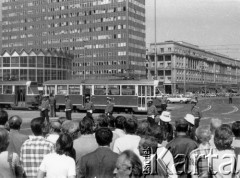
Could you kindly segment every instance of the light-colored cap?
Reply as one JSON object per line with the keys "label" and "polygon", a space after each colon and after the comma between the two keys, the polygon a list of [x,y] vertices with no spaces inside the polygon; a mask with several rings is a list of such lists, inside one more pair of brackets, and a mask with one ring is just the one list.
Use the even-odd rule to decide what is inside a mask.
{"label": "light-colored cap", "polygon": [[171,120],[171,113],[167,111],[163,111],[161,115],[160,116],[160,120],[164,121],[165,122],[170,122]]}
{"label": "light-colored cap", "polygon": [[186,116],[184,118],[185,120],[193,125],[195,125],[195,117],[191,114],[186,114]]}

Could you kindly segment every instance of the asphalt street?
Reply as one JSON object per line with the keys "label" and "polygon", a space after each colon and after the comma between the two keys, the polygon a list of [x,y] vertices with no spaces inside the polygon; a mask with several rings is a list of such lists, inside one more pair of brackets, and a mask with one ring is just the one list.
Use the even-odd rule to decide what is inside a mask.
{"label": "asphalt street", "polygon": [[[237,120],[240,120],[240,97],[234,98],[233,100],[233,104],[228,104],[228,99],[227,97],[225,98],[204,98],[199,100],[198,105],[203,114],[203,119],[202,117],[200,125],[201,124],[205,125],[210,123],[211,118],[217,118],[221,119],[224,123],[230,123]],[[7,110],[9,117],[14,115],[18,115],[23,118],[22,132],[26,134],[31,134],[30,125],[30,123],[31,119],[40,116],[40,112],[38,111],[34,111],[12,110]],[[171,112],[173,124],[175,120],[181,117],[183,117],[188,113],[190,113],[191,109],[191,104],[168,104],[168,110]],[[79,122],[85,115],[85,113],[72,113],[72,117],[74,121]],[[138,113],[134,114],[139,120],[143,120],[146,119],[146,114],[142,114]],[[57,112],[57,117],[51,118],[49,119],[54,120],[55,120],[59,118],[60,117],[65,116],[65,112]],[[130,117],[132,115],[124,113],[119,113],[121,114],[114,114],[114,116],[123,115],[126,117]],[[100,113],[94,113],[93,115],[95,119]]]}

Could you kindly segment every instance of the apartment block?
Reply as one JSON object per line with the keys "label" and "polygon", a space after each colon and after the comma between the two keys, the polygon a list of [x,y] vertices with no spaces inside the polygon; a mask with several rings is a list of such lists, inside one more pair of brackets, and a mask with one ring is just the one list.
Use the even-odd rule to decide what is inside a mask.
{"label": "apartment block", "polygon": [[[192,92],[204,93],[205,92],[219,92],[223,90],[228,90],[232,88],[239,89],[238,87],[240,83],[240,61],[221,54],[201,49],[196,45],[191,44],[184,42],[167,41],[161,43],[151,44],[147,52],[147,58],[148,78],[155,78],[157,75],[157,80],[163,84],[163,91],[170,94],[183,93],[187,91]],[[155,57],[156,55],[157,74],[155,77]]]}
{"label": "apartment block", "polygon": [[146,77],[146,72],[144,63],[146,58],[145,45],[145,0],[3,0],[2,9],[2,25],[3,30],[2,41],[2,50],[10,52],[17,50],[21,51],[21,49],[38,51],[39,50],[59,50],[68,51],[74,55],[72,76],[75,78],[117,78],[127,76],[133,76],[138,78],[142,78]]}

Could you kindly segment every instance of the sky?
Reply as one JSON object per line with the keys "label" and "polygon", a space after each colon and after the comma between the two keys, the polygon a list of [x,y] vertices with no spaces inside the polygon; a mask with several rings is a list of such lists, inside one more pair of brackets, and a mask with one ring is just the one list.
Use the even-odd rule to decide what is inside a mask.
{"label": "sky", "polygon": [[[157,42],[161,42],[170,40],[177,41],[184,41],[198,46],[203,49],[213,51],[230,56],[231,57],[240,59],[240,0],[156,0],[157,34]],[[146,40],[147,46],[155,41],[154,32],[154,0],[146,0]],[[0,7],[2,1],[0,0]],[[1,20],[1,13],[0,18]]]}
{"label": "sky", "polygon": [[[158,42],[169,41],[167,40],[182,41],[197,45],[201,48],[227,55],[231,57],[240,59],[240,0],[156,0],[156,11],[157,25],[156,29],[157,33],[156,37]],[[154,0],[146,0],[146,40],[147,46],[155,41],[154,32]]]}

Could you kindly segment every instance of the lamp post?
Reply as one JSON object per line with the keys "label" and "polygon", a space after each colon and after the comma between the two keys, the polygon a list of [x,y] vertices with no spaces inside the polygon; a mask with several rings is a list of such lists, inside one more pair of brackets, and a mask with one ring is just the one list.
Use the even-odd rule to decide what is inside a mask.
{"label": "lamp post", "polygon": [[85,68],[86,62],[86,49],[84,44],[84,61],[83,65],[84,69],[84,81],[86,78],[86,66]]}
{"label": "lamp post", "polygon": [[157,79],[157,53],[156,38],[156,0],[154,0],[154,14],[155,20],[154,18],[155,23],[154,21],[155,31],[155,65],[154,68],[155,66],[154,70],[155,68],[154,72],[155,76],[154,77],[156,81]]}

